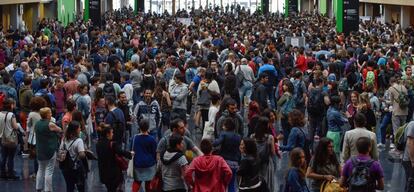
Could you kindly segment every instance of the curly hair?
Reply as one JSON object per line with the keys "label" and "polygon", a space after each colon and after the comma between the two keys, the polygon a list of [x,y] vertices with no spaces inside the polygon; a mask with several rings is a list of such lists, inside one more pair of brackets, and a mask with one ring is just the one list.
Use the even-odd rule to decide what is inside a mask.
{"label": "curly hair", "polygon": [[29,104],[32,111],[38,111],[42,108],[47,106],[47,101],[42,97],[34,97],[30,100],[30,104]]}
{"label": "curly hair", "polygon": [[300,110],[294,109],[293,111],[288,114],[288,116],[289,124],[293,127],[303,127],[305,124],[305,120],[304,115]]}

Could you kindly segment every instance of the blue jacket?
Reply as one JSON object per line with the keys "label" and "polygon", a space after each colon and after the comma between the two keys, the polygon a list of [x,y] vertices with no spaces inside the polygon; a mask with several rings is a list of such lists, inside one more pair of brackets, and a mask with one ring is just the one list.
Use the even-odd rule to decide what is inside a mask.
{"label": "blue jacket", "polygon": [[239,148],[241,140],[241,139],[240,135],[234,132],[228,131],[222,131],[220,134],[218,139],[214,141],[213,146],[215,147],[220,146],[219,155],[223,157],[226,160],[235,161],[239,162],[241,158],[241,156]]}
{"label": "blue jacket", "polygon": [[304,148],[305,147],[306,135],[306,131],[302,129],[302,131],[298,129],[301,129],[299,128],[296,127],[292,128],[288,138],[288,142],[286,146],[280,146],[280,149],[283,151],[290,151],[295,148],[298,147]]}
{"label": "blue jacket", "polygon": [[137,168],[146,168],[154,166],[156,163],[156,153],[157,143],[155,139],[151,136],[149,135],[137,135],[132,137],[131,146],[132,146],[131,151],[132,149],[135,153],[134,158],[134,167]]}
{"label": "blue jacket", "polygon": [[327,111],[327,117],[328,131],[337,132],[338,132],[342,131],[341,127],[345,125],[348,121],[348,119],[340,112],[334,107],[330,106]]}
{"label": "blue jacket", "polygon": [[304,179],[300,177],[299,170],[296,168],[293,167],[288,170],[288,171],[285,188],[286,188],[285,191],[292,192],[309,192],[309,190]]}

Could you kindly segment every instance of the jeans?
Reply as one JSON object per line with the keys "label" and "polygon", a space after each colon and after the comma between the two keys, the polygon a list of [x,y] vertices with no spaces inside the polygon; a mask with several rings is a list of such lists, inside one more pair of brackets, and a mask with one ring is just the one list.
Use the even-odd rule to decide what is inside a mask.
{"label": "jeans", "polygon": [[7,165],[7,171],[9,175],[15,174],[14,173],[14,159],[17,147],[13,147],[11,148],[3,146],[2,147],[1,154],[2,156],[0,166],[2,167],[0,168],[3,175],[4,174],[6,173],[6,163]]}
{"label": "jeans", "polygon": [[227,164],[228,164],[232,171],[232,177],[228,186],[228,192],[236,192],[237,187],[236,182],[236,176],[237,178],[236,174],[238,169],[239,169],[239,165],[238,162],[234,161],[226,160]]}
{"label": "jeans", "polygon": [[171,118],[180,118],[182,120],[186,121],[186,109],[184,109],[174,108],[172,111]]}
{"label": "jeans", "polygon": [[83,170],[79,169],[80,170],[62,170],[62,173],[65,179],[67,192],[73,192],[75,189],[75,185],[78,191],[79,192],[84,192],[85,190],[85,179],[84,175]]}
{"label": "jeans", "polygon": [[283,145],[287,145],[288,138],[290,133],[290,126],[288,121],[288,117],[283,115],[282,114],[283,118],[281,120],[281,124],[284,138],[283,139]]}
{"label": "jeans", "polygon": [[379,129],[377,131],[377,137],[380,137],[376,139],[381,142],[379,143],[385,144],[386,142],[386,130],[389,123],[391,123],[391,117],[392,113],[390,112],[385,112],[381,121]]}
{"label": "jeans", "polygon": [[[243,82],[241,87],[239,89],[240,101],[243,101],[245,103],[250,103],[250,98],[252,94],[252,90],[253,84],[251,83],[252,82],[247,81]],[[245,95],[246,97],[246,101],[244,101]]]}
{"label": "jeans", "polygon": [[395,134],[398,128],[403,125],[405,124],[407,116],[403,115],[392,115],[392,120],[393,134]]}
{"label": "jeans", "polygon": [[402,164],[403,167],[405,172],[406,178],[405,192],[411,192],[413,190],[413,186],[409,187],[409,181],[410,177],[412,180],[414,177],[414,167],[411,166],[411,162],[409,161],[403,161]]}
{"label": "jeans", "polygon": [[138,88],[134,88],[133,91],[133,99],[132,97],[134,105],[134,106],[139,103],[140,100],[141,102],[141,89],[140,87]]}
{"label": "jeans", "polygon": [[310,137],[313,141],[314,136],[317,135],[321,137],[322,137],[322,126],[323,116],[317,117],[315,117],[309,116],[309,134],[310,134],[309,139]]}
{"label": "jeans", "polygon": [[56,152],[52,157],[51,159],[47,160],[38,160],[39,167],[38,170],[36,178],[36,190],[41,190],[46,192],[53,191],[53,186],[52,182],[53,174],[55,166],[56,158]]}

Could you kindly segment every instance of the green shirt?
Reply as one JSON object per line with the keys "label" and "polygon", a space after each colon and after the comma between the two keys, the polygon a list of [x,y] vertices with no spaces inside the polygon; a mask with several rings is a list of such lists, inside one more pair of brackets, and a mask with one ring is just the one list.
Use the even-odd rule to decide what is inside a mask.
{"label": "green shirt", "polygon": [[59,145],[58,143],[59,137],[57,133],[52,131],[50,131],[49,126],[50,121],[48,120],[42,119],[35,124],[36,143],[36,147],[37,159],[41,161],[48,160],[52,158],[55,153],[58,149]]}

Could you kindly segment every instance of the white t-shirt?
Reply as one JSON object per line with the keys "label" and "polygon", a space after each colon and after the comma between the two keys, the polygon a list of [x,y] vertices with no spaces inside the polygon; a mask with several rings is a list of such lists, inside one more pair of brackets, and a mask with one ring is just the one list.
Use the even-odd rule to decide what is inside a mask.
{"label": "white t-shirt", "polygon": [[208,120],[209,124],[214,126],[215,120],[216,115],[219,110],[219,108],[217,106],[211,105],[209,109],[208,116]]}
{"label": "white t-shirt", "polygon": [[[61,149],[63,149],[65,143],[66,146],[67,151],[68,150],[70,155],[73,160],[78,157],[79,152],[81,152],[85,151],[85,149],[83,141],[81,138],[76,138],[74,142],[73,141],[74,140],[66,140],[65,138],[64,142],[61,143],[60,148]],[[71,143],[73,142],[73,144]]]}

